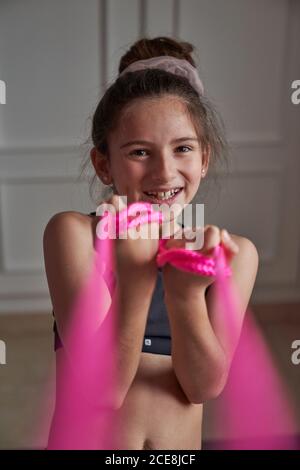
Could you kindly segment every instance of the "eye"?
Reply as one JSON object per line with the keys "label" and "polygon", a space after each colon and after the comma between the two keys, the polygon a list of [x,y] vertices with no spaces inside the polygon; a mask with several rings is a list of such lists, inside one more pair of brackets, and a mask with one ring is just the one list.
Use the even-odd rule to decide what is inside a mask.
{"label": "eye", "polygon": [[[191,147],[187,146],[180,146],[175,150],[180,149],[187,149],[191,151],[193,150]],[[188,152],[184,152],[182,153],[186,153]]]}
{"label": "eye", "polygon": [[136,153],[141,152],[147,152],[147,150],[145,149],[136,149],[132,151],[132,153],[131,151],[129,155],[132,155],[142,157],[146,155],[140,155],[139,153],[139,155]]}

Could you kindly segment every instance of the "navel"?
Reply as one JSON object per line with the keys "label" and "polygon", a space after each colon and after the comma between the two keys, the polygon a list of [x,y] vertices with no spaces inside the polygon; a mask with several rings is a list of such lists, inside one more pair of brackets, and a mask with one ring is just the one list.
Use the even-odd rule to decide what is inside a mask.
{"label": "navel", "polygon": [[152,446],[152,445],[148,439],[147,438],[144,442],[142,450],[154,450]]}

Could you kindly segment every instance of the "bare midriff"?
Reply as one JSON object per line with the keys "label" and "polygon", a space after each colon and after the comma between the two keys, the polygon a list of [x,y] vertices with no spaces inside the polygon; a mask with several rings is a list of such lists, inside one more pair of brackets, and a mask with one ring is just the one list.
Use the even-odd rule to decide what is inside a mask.
{"label": "bare midriff", "polygon": [[119,413],[119,437],[118,448],[123,449],[184,449],[197,450],[201,449],[202,404],[191,404],[187,399],[179,383],[173,370],[171,356],[146,353],[142,352],[138,369],[134,380]]}
{"label": "bare midriff", "polygon": [[[112,440],[114,448],[120,450],[144,450],[149,449],[156,450],[170,450],[174,449],[201,450],[201,433],[203,405],[190,403],[180,385],[173,370],[171,356],[147,353],[141,352],[139,367],[121,408],[113,412],[114,427]],[[103,448],[101,435],[106,425],[99,415],[88,429],[91,448]],[[65,409],[67,405],[57,401],[50,434],[55,431],[58,409]],[[57,359],[57,365],[65,353],[63,347],[56,351]],[[70,416],[70,427],[76,425]],[[61,386],[57,382],[57,387]]]}

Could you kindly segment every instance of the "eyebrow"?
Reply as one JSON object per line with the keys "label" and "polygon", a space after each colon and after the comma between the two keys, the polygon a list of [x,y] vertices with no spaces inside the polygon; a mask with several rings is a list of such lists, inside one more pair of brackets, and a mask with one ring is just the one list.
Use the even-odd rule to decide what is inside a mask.
{"label": "eyebrow", "polygon": [[[133,140],[123,144],[120,148],[120,149],[136,144],[151,144],[151,142],[144,140]],[[185,141],[197,141],[198,143],[199,139],[197,137],[187,136],[188,137],[183,137],[175,139],[170,142],[171,144],[180,142]]]}

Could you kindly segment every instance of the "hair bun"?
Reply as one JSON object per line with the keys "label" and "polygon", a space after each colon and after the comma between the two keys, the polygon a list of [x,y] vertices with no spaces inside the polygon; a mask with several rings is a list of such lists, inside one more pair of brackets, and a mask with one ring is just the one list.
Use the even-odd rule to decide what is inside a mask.
{"label": "hair bun", "polygon": [[185,41],[178,41],[173,38],[162,36],[151,39],[144,37],[135,42],[125,54],[121,58],[119,66],[119,74],[132,63],[137,61],[165,55],[172,56],[181,59],[186,59],[192,66],[197,67],[191,54],[194,50],[194,46],[190,43]]}

